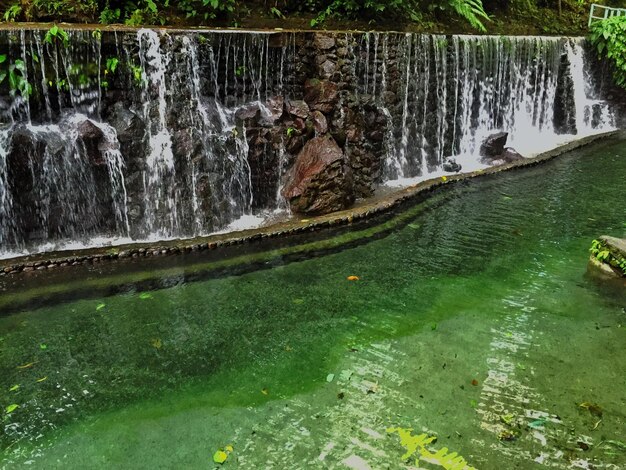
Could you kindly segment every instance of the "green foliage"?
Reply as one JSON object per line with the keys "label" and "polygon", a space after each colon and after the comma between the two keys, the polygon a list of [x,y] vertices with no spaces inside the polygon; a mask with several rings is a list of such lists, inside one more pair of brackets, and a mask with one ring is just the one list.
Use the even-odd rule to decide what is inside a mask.
{"label": "green foliage", "polygon": [[12,22],[17,20],[20,16],[22,12],[22,8],[20,3],[15,3],[9,6],[9,7],[4,13],[3,17],[4,21],[8,22]]}
{"label": "green foliage", "polygon": [[[130,1],[125,3],[125,7],[127,14],[125,21],[125,24],[131,26],[138,26],[154,24],[166,24],[166,18],[160,10],[154,0],[141,0],[137,2]],[[170,2],[166,1],[166,5]]]}
{"label": "green foliage", "polygon": [[[331,17],[340,17],[351,18],[364,17],[374,18],[384,15],[388,17],[408,17],[415,21],[422,19],[418,9],[417,1],[413,0],[334,0],[319,12],[316,18],[311,21],[311,27],[318,26]],[[313,8],[317,9],[327,2],[318,2],[310,1],[309,5]]]}
{"label": "green foliage", "polygon": [[[333,0],[329,5],[322,1],[309,0],[308,5],[319,10],[318,16],[311,21],[311,26],[316,26],[321,24],[327,19],[331,17],[362,18],[362,17],[375,19],[380,17],[393,18],[409,18],[415,22],[419,22],[423,19],[421,11],[424,3],[417,0]],[[474,28],[482,32],[486,31],[483,20],[491,21],[486,13],[481,0],[439,0],[435,2],[429,2],[428,7],[430,11],[439,10],[452,13],[464,19]],[[320,6],[324,7],[319,12]]]}
{"label": "green foliage", "polygon": [[178,2],[177,3],[177,8],[184,12],[187,18],[201,18],[205,20],[217,18],[220,15],[226,15],[235,12],[235,0],[183,0]]}
{"label": "green foliage", "polygon": [[277,8],[276,7],[272,7],[271,9],[270,7],[270,13],[274,16],[281,19],[285,19],[285,15]]}
{"label": "green foliage", "polygon": [[593,257],[594,257],[599,261],[607,264],[619,270],[623,276],[626,276],[626,259],[608,249],[606,243],[601,240],[594,239],[589,250]]}
{"label": "green foliage", "polygon": [[592,27],[590,35],[590,39],[592,43],[596,48],[600,57],[608,59],[612,66],[613,76],[615,83],[621,87],[626,88],[626,17],[614,17],[609,19],[597,22]]}
{"label": "green foliage", "polygon": [[140,86],[144,84],[145,83],[145,79],[143,71],[143,69],[139,66],[131,62],[130,62],[126,64],[131,73],[131,74],[136,85]]}
{"label": "green foliage", "polygon": [[113,57],[107,59],[106,64],[105,74],[114,73],[115,73],[116,70],[119,63],[119,59],[115,57]]}
{"label": "green foliage", "polygon": [[91,20],[95,15],[99,8],[97,0],[34,0],[30,1],[24,1],[20,2],[22,8],[21,12],[27,21],[41,20],[50,21],[50,20],[83,22]]}
{"label": "green foliage", "polygon": [[69,37],[68,33],[61,28],[56,24],[50,28],[45,35],[44,42],[52,45],[57,42],[62,42],[63,46],[67,46],[69,42]]}
{"label": "green foliage", "polygon": [[109,2],[107,2],[105,8],[101,12],[99,18],[99,22],[102,24],[106,24],[119,23],[121,16],[121,8],[111,8]]}
{"label": "green foliage", "polygon": [[482,0],[447,0],[449,1],[441,6],[446,10],[450,10],[454,12],[459,16],[467,21],[473,28],[482,32],[487,32],[481,20],[481,19],[489,21],[491,20],[484,10],[482,3]]}
{"label": "green foliage", "polygon": [[18,92],[23,98],[28,98],[32,92],[32,87],[26,79],[26,67],[24,61],[20,59],[15,60],[13,63],[8,64],[8,67],[4,68],[3,64],[7,63],[7,55],[3,54],[0,57],[0,86],[8,77],[8,82],[11,96],[15,96]]}

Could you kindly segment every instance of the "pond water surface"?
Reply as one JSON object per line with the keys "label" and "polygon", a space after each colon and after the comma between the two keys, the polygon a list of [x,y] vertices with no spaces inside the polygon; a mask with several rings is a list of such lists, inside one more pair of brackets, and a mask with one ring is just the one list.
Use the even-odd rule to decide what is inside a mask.
{"label": "pond water surface", "polygon": [[[408,210],[411,217],[389,232],[327,254],[294,262],[276,255],[270,261],[272,268],[185,283],[185,268],[170,267],[170,288],[138,292],[129,284],[125,294],[65,301],[0,316],[0,468],[214,468],[213,453],[223,448],[228,456],[223,468],[442,468],[431,459],[415,457],[446,448],[463,456],[467,464],[480,469],[544,468],[626,468],[626,290],[623,285],[600,286],[585,275],[590,240],[602,234],[624,236],[626,229],[624,195],[626,148],[624,141],[612,140],[577,151],[541,166],[455,186]],[[413,435],[438,436],[406,461],[399,434],[389,428],[413,429]],[[25,276],[23,290],[33,287]]]}

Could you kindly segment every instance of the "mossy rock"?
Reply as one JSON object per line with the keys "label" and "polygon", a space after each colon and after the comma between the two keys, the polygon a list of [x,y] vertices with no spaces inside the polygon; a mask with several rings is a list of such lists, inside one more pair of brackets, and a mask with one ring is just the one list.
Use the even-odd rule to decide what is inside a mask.
{"label": "mossy rock", "polygon": [[622,239],[608,236],[602,236],[593,241],[590,250],[591,254],[588,266],[588,271],[602,278],[622,278],[626,277],[626,239]]}

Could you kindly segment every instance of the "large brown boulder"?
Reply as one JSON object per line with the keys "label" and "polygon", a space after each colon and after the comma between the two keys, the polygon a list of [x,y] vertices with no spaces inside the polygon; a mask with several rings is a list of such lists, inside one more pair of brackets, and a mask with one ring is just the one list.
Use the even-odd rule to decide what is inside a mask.
{"label": "large brown boulder", "polygon": [[321,111],[323,113],[330,113],[334,110],[339,98],[339,94],[337,85],[329,80],[310,79],[305,82],[304,91],[305,91],[304,100],[307,103],[311,110]]}
{"label": "large brown boulder", "polygon": [[331,136],[316,137],[307,142],[300,152],[294,165],[287,176],[287,183],[283,190],[283,196],[289,201],[291,208],[294,212],[306,214],[323,214],[345,209],[354,202],[354,197],[352,173],[347,161],[342,151]]}

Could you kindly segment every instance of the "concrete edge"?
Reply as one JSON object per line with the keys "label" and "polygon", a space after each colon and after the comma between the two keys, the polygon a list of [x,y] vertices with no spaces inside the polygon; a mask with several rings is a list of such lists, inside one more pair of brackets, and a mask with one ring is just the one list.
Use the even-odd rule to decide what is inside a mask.
{"label": "concrete edge", "polygon": [[440,36],[469,36],[492,37],[537,37],[558,39],[563,38],[582,38],[586,36],[558,35],[504,35],[475,32],[476,33],[462,33],[458,34],[430,32],[413,32],[389,30],[381,30],[373,29],[369,30],[307,29],[275,28],[249,28],[192,26],[184,27],[161,25],[144,25],[140,27],[129,26],[122,24],[99,24],[52,22],[45,23],[35,22],[13,22],[9,23],[0,23],[0,31],[16,31],[27,30],[31,31],[46,30],[56,24],[66,31],[90,31],[111,32],[136,32],[142,29],[149,29],[174,34],[182,34],[190,32],[201,33],[255,33],[266,34],[299,33],[340,34],[356,34],[377,33],[409,35],[414,34]]}
{"label": "concrete edge", "polygon": [[382,198],[355,208],[336,212],[327,215],[287,221],[265,227],[202,237],[150,243],[136,243],[111,247],[94,248],[72,251],[50,252],[0,260],[0,277],[35,271],[131,258],[174,255],[209,250],[217,250],[230,246],[247,244],[261,240],[286,238],[295,235],[349,225],[355,222],[367,220],[384,214],[420,196],[424,196],[440,187],[516,169],[531,167],[550,160],[601,139],[612,137],[622,133],[622,131],[612,131],[584,137],[567,143],[533,157],[521,161],[457,175],[429,179],[408,187],[400,189]]}

